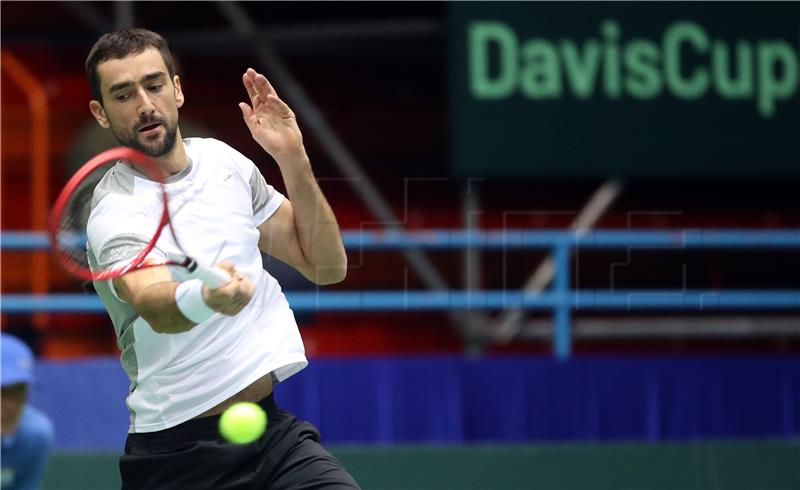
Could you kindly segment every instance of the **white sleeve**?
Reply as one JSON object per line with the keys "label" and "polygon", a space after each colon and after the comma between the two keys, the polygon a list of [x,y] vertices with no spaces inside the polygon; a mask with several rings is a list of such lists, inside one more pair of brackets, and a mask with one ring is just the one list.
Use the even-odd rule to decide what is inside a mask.
{"label": "white sleeve", "polygon": [[265,179],[253,161],[248,158],[232,147],[218,140],[213,140],[224,148],[231,157],[235,164],[242,178],[248,182],[251,191],[253,218],[254,225],[258,226],[268,219],[280,206],[285,198],[283,194],[267,183]]}
{"label": "white sleeve", "polygon": [[[109,195],[94,207],[91,213],[87,226],[87,251],[90,267],[94,270],[106,270],[120,267],[137,257],[150,241],[158,226],[157,220],[143,212],[131,211],[131,204],[113,195]],[[154,248],[146,257],[155,261],[165,261],[167,257],[161,250]],[[119,300],[112,281],[108,281],[113,293]]]}
{"label": "white sleeve", "polygon": [[251,190],[254,221],[256,227],[264,222],[278,209],[285,198],[283,194],[273,188],[271,185],[267,184],[265,179],[259,170],[253,165],[252,173],[249,180]]}

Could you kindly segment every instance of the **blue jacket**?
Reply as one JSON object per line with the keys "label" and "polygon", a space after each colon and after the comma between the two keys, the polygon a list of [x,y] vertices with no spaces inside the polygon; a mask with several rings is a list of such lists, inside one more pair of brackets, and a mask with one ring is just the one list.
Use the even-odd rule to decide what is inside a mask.
{"label": "blue jacket", "polygon": [[14,434],[2,437],[2,456],[0,461],[2,468],[0,487],[4,490],[32,490],[40,487],[44,476],[48,456],[54,440],[54,431],[52,423],[44,413],[28,404],[23,410],[19,426]]}

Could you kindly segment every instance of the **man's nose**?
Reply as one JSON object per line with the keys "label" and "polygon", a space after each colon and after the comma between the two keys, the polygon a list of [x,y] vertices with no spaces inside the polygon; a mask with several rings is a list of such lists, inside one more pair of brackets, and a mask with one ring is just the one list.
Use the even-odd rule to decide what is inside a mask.
{"label": "man's nose", "polygon": [[147,117],[151,116],[155,112],[155,108],[150,98],[148,93],[146,91],[142,91],[140,99],[141,103],[138,111],[140,117]]}

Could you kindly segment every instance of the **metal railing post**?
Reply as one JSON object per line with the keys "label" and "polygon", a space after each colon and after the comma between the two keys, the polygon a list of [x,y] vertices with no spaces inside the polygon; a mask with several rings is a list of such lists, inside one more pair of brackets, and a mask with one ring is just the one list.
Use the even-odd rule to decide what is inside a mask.
{"label": "metal railing post", "polygon": [[554,256],[556,261],[554,284],[554,292],[558,298],[554,311],[554,326],[553,349],[555,357],[559,360],[567,360],[571,354],[571,311],[572,307],[569,280],[571,272],[570,267],[570,256],[571,242],[565,239],[559,241],[554,248]]}

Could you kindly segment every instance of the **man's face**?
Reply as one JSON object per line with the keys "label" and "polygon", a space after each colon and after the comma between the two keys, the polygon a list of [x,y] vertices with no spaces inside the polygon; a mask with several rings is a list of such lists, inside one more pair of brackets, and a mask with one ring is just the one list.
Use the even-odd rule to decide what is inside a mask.
{"label": "man's face", "polygon": [[18,425],[24,407],[27,401],[28,385],[21,383],[2,387],[0,394],[0,418],[1,422],[0,431],[2,435],[6,435],[14,433]]}
{"label": "man's face", "polygon": [[121,144],[138,150],[152,157],[160,157],[169,153],[174,146],[178,129],[178,108],[182,106],[184,101],[178,76],[170,80],[167,68],[159,51],[151,47],[140,53],[130,55],[121,59],[110,59],[99,64],[97,68],[103,100],[102,106],[97,100],[90,103],[90,108],[100,125],[111,130]]}

